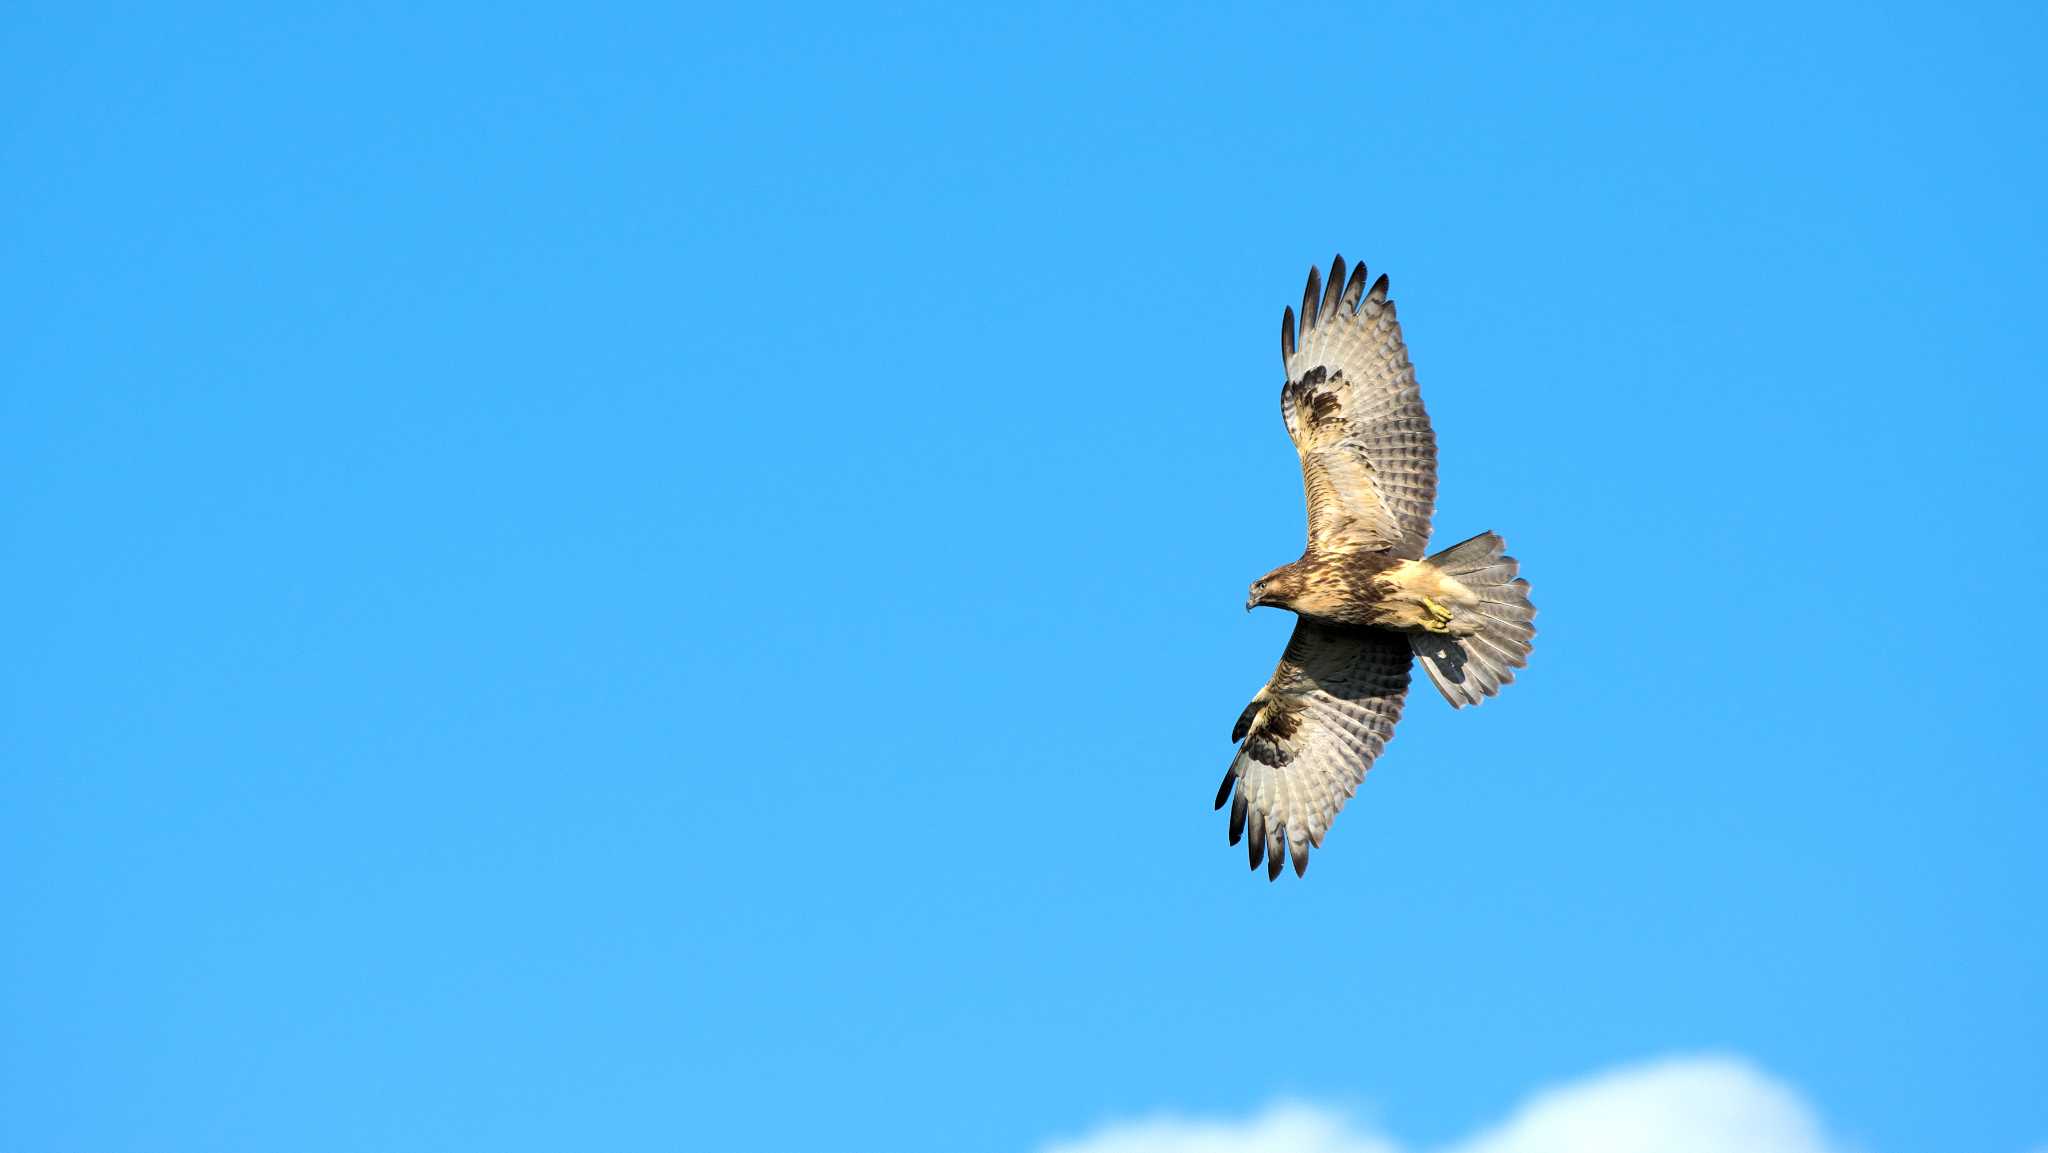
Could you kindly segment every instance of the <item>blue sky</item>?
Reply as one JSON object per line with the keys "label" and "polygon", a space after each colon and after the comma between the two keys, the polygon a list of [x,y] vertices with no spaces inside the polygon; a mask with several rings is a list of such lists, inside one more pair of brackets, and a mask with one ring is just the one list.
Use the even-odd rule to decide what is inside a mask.
{"label": "blue sky", "polygon": [[[2042,565],[2048,22],[2032,7],[1353,8],[609,9],[583,13],[373,4],[320,16],[249,7],[14,5],[0,34],[0,622],[0,1147],[35,1150],[724,1148],[1029,1151],[1160,1115],[1250,1126],[1288,1100],[1436,1149],[1599,1071],[1697,1059],[1718,1084],[1784,1086],[1843,1149],[2025,1152],[2048,1139],[2043,729],[2027,622]],[[1543,627],[1529,671],[1496,702],[1455,714],[1425,691],[1303,882],[1255,879],[1209,806],[1238,710],[1271,670],[1290,620],[1239,611],[1248,581],[1300,551],[1301,482],[1278,416],[1277,313],[1334,251],[1389,273],[1442,448],[1441,541],[1498,529],[1533,579]]]}

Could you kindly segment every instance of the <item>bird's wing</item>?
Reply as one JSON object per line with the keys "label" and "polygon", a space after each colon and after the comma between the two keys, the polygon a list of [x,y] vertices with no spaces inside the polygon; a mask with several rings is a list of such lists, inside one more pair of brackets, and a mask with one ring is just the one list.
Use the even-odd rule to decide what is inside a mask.
{"label": "bird's wing", "polygon": [[1338,629],[1301,619],[1272,678],[1241,714],[1232,736],[1242,743],[1218,791],[1217,808],[1230,803],[1230,844],[1247,836],[1252,868],[1264,860],[1270,878],[1276,878],[1289,855],[1298,876],[1305,870],[1310,847],[1319,847],[1327,829],[1390,738],[1401,713],[1410,676],[1411,648],[1405,637],[1388,631]]}
{"label": "bird's wing", "polygon": [[1383,275],[1366,290],[1366,266],[1358,264],[1346,281],[1344,260],[1336,257],[1325,289],[1319,269],[1311,268],[1303,298],[1298,333],[1293,309],[1284,313],[1281,340],[1286,379],[1282,399],[1283,418],[1303,464],[1311,548],[1321,552],[1386,551],[1405,559],[1420,559],[1425,553],[1436,496],[1436,445]]}

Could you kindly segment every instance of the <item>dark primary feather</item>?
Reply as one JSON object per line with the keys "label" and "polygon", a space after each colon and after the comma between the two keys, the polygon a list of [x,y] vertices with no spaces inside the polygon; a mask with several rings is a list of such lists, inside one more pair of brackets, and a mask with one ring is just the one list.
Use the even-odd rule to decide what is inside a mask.
{"label": "dark primary feather", "polygon": [[[1234,725],[1231,738],[1233,742],[1241,741],[1248,730],[1255,716],[1259,706],[1259,702],[1255,701],[1247,705]],[[1217,806],[1220,807],[1220,799]]]}
{"label": "dark primary feather", "polygon": [[[1344,310],[1349,313],[1355,313],[1362,298],[1367,270],[1367,266],[1362,261],[1353,268],[1341,300]],[[1337,259],[1341,262],[1341,255]]]}

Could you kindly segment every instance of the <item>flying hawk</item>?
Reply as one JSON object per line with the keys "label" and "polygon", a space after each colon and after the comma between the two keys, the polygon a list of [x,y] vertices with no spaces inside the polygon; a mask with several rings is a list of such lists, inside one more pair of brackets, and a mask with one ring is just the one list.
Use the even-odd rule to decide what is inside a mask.
{"label": "flying hawk", "polygon": [[1282,417],[1301,460],[1308,511],[1308,541],[1303,556],[1252,583],[1245,607],[1274,606],[1297,613],[1296,627],[1274,674],[1237,719],[1232,740],[1242,742],[1216,797],[1217,808],[1230,803],[1229,843],[1247,839],[1251,866],[1276,879],[1289,856],[1297,876],[1386,743],[1401,713],[1413,656],[1452,707],[1479,703],[1513,678],[1530,653],[1535,609],[1501,538],[1488,531],[1425,558],[1436,494],[1436,445],[1383,274],[1367,290],[1364,264],[1350,270],[1338,255],[1324,287],[1319,268],[1310,268],[1298,323],[1291,307],[1284,312],[1280,340],[1286,378],[1281,397]]}

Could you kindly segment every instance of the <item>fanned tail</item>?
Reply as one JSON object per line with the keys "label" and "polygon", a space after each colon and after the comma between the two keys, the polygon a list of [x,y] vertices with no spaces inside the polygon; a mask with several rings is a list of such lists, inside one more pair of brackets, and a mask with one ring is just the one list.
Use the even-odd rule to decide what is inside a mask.
{"label": "fanned tail", "polygon": [[1485,532],[1428,557],[1426,561],[1467,588],[1479,599],[1476,605],[1458,607],[1454,631],[1463,635],[1410,633],[1412,647],[1430,679],[1453,707],[1479,703],[1513,680],[1515,670],[1525,666],[1535,633],[1528,581],[1518,578],[1518,562],[1505,554],[1505,541],[1495,533]]}

